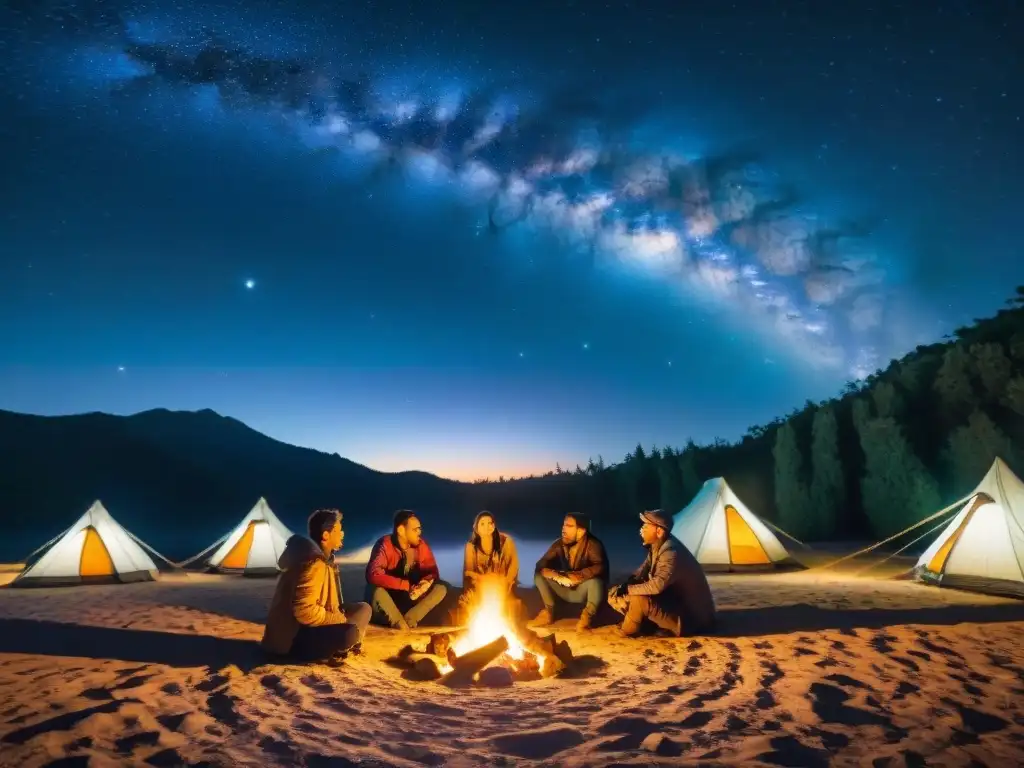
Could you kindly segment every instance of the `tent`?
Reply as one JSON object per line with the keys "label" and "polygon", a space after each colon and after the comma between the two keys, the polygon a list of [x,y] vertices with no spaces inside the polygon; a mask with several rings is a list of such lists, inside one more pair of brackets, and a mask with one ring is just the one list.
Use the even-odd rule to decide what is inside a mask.
{"label": "tent", "polygon": [[776,568],[802,568],[763,520],[749,510],[732,490],[722,477],[707,480],[692,501],[682,510],[674,516],[672,534],[690,550],[706,571],[766,570]]}
{"label": "tent", "polygon": [[277,562],[284,550],[286,542],[293,534],[279,519],[270,508],[265,499],[261,497],[250,511],[231,532],[191,559],[188,563],[201,563],[210,570],[219,572],[240,573],[244,575],[278,575]]}
{"label": "tent", "polygon": [[1024,597],[1024,484],[998,456],[979,485],[964,499],[961,509],[944,528],[917,561],[913,573],[919,580],[937,585],[1010,596]]}
{"label": "tent", "polygon": [[55,586],[91,583],[144,581],[157,579],[161,570],[174,569],[169,562],[117,523],[98,499],[72,526],[43,546],[29,557],[25,568],[10,585],[17,587],[42,586]]}

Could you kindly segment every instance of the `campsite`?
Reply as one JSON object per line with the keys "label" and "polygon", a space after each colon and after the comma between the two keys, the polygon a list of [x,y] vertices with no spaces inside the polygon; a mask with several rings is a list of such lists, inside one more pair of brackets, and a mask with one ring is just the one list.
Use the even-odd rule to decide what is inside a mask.
{"label": "campsite", "polygon": [[0,9],[0,600],[0,768],[617,768],[654,766],[827,768],[1024,767],[1024,269],[1018,228],[1024,151],[1020,2],[895,3],[392,0],[7,0]]}
{"label": "campsite", "polygon": [[[722,478],[712,478],[675,518],[674,534],[689,545],[707,570],[721,618],[719,630],[707,637],[626,639],[616,635],[606,616],[586,635],[573,634],[571,619],[562,618],[550,630],[570,643],[580,664],[563,675],[517,686],[513,697],[484,683],[458,687],[416,682],[393,663],[403,645],[442,630],[425,627],[410,634],[372,627],[364,651],[341,670],[269,663],[257,646],[275,581],[266,577],[290,533],[263,498],[223,537],[183,564],[172,564],[120,526],[99,501],[24,566],[5,566],[0,601],[0,705],[4,759],[19,765],[102,765],[107,760],[152,765],[413,765],[554,764],[569,766],[750,763],[811,766],[835,764],[1012,764],[1024,741],[1022,603],[1024,554],[1019,517],[1024,511],[1024,483],[998,458],[973,491],[941,514],[939,529],[920,557],[811,551],[753,513]],[[362,562],[342,561],[344,590],[359,594],[363,588]],[[629,543],[616,544],[615,562],[628,562]],[[536,593],[520,586],[519,594],[535,609]]]}

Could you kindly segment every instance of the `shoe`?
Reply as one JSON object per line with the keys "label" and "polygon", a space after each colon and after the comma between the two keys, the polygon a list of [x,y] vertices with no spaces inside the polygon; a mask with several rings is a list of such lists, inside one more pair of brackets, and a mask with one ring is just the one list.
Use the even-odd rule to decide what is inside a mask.
{"label": "shoe", "polygon": [[353,655],[363,655],[364,652],[362,647],[361,642],[357,643],[349,649],[348,649],[347,653]]}
{"label": "shoe", "polygon": [[639,635],[639,628],[634,629],[626,627],[624,622],[623,624],[617,627],[616,632],[619,636],[627,638],[631,638],[635,637]]}
{"label": "shoe", "polygon": [[576,632],[583,632],[591,628],[593,618],[593,614],[586,610],[583,610],[576,625]]}
{"label": "shoe", "polygon": [[344,666],[346,662],[347,654],[346,652],[338,652],[325,661],[325,665],[331,668],[338,668]]}
{"label": "shoe", "polygon": [[398,622],[392,625],[392,628],[402,631],[407,631],[411,629],[410,624],[404,618],[400,618]]}
{"label": "shoe", "polygon": [[530,623],[532,626],[546,626],[553,623],[553,613],[551,609],[545,608],[538,613]]}

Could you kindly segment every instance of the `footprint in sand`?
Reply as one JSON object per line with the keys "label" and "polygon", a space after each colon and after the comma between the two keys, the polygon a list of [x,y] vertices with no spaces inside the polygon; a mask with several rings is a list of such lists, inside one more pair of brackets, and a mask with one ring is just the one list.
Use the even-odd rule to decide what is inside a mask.
{"label": "footprint in sand", "polygon": [[317,693],[324,694],[329,694],[334,692],[334,687],[330,681],[315,674],[311,674],[300,678],[300,682]]}
{"label": "footprint in sand", "polygon": [[273,693],[279,698],[292,705],[298,705],[302,703],[302,698],[301,693],[286,682],[278,675],[270,674],[262,677],[260,681],[265,688]]}

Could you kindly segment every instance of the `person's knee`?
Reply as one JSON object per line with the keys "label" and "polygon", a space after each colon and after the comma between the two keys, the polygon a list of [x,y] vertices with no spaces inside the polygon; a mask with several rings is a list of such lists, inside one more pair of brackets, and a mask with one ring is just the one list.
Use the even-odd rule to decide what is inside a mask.
{"label": "person's knee", "polygon": [[347,615],[352,622],[357,624],[361,623],[365,624],[369,622],[373,610],[370,604],[363,602],[359,602],[350,607],[346,612]]}
{"label": "person's knee", "polygon": [[439,602],[444,599],[447,594],[448,588],[446,583],[439,581],[434,583],[429,593],[432,600]]}
{"label": "person's knee", "polygon": [[592,578],[580,583],[588,597],[588,601],[596,602],[603,598],[607,591],[605,582],[598,578]]}
{"label": "person's knee", "polygon": [[546,585],[547,579],[540,572],[536,572],[534,576],[534,585],[538,588],[542,588],[543,585]]}

